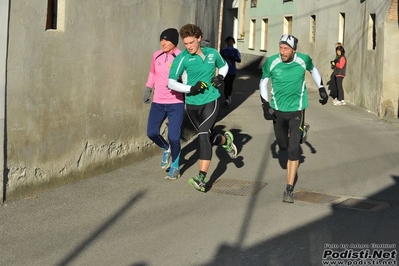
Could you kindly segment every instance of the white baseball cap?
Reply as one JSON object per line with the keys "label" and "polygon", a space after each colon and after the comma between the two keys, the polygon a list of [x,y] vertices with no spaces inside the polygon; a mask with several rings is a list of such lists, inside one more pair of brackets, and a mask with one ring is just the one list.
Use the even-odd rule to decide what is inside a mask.
{"label": "white baseball cap", "polygon": [[292,35],[287,34],[283,34],[280,39],[279,44],[285,44],[289,46],[294,50],[298,49],[297,48],[298,39]]}

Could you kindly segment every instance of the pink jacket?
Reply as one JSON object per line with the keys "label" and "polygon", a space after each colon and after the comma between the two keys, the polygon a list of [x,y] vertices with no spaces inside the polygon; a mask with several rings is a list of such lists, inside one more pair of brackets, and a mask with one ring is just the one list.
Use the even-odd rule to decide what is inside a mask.
{"label": "pink jacket", "polygon": [[146,86],[150,88],[154,88],[153,101],[154,103],[167,104],[180,103],[184,102],[184,94],[179,92],[174,91],[167,88],[168,81],[171,64],[174,59],[181,51],[177,47],[169,53],[165,53],[161,50],[157,51],[153,54],[152,59],[150,70],[147,81]]}

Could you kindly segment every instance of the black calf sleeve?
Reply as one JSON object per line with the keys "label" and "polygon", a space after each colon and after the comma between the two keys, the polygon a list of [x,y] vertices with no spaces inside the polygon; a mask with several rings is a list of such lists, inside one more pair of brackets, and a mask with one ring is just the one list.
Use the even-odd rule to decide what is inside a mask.
{"label": "black calf sleeve", "polygon": [[200,150],[199,159],[204,160],[211,160],[212,156],[212,147],[210,142],[209,135],[208,133],[200,133],[198,137],[199,139]]}

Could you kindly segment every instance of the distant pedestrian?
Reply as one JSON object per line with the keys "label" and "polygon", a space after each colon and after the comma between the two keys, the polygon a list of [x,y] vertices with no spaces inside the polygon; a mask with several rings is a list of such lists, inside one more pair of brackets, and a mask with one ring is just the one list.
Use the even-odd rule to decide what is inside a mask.
{"label": "distant pedestrian", "polygon": [[336,48],[343,45],[342,44],[341,42],[337,42],[335,45],[335,57],[333,61],[330,61],[331,67],[331,69],[334,69],[335,65],[335,60],[339,58],[338,57],[336,53]]}
{"label": "distant pedestrian", "polygon": [[331,63],[334,69],[332,77],[333,87],[332,85],[333,90],[329,94],[335,99],[331,102],[335,106],[345,105],[346,103],[344,98],[343,79],[344,79],[346,75],[347,61],[345,54],[345,50],[343,46],[342,45],[336,47],[336,58]]}
{"label": "distant pedestrian", "polygon": [[[180,29],[180,35],[186,48],[174,60],[170,71],[168,87],[173,90],[186,93],[186,106],[187,114],[191,122],[198,133],[199,147],[199,172],[197,176],[189,179],[189,184],[193,186],[200,191],[205,192],[206,176],[211,162],[213,145],[221,145],[230,155],[234,159],[237,155],[237,149],[233,142],[234,138],[232,133],[228,131],[222,135],[214,133],[214,127],[219,111],[219,101],[220,93],[218,87],[220,87],[228,71],[228,65],[215,48],[199,46],[203,37],[202,31],[197,25],[191,24],[187,24]],[[180,83],[176,80],[185,73],[187,80],[186,84]],[[215,76],[216,70],[218,68],[218,75]]]}
{"label": "distant pedestrian", "polygon": [[[179,92],[169,90],[167,86],[170,68],[173,60],[181,51],[176,47],[179,40],[179,35],[177,29],[170,28],[163,31],[160,36],[160,40],[161,50],[156,51],[152,56],[151,66],[143,96],[143,102],[151,105],[150,111],[148,119],[147,134],[150,139],[163,150],[161,165],[162,170],[171,167],[165,178],[172,180],[177,180],[180,176],[179,164],[181,147],[180,141],[181,127],[184,115],[184,94]],[[168,136],[169,144],[160,133],[160,127],[167,117],[168,119]],[[154,91],[152,103],[151,102],[151,95]]]}
{"label": "distant pedestrian", "polygon": [[[304,125],[305,115],[305,110],[308,106],[308,98],[305,79],[305,72],[309,71],[318,89],[321,98],[319,101],[322,105],[326,104],[328,100],[328,96],[323,84],[319,72],[313,64],[312,60],[308,55],[296,52],[298,40],[292,35],[285,34],[280,38],[279,45],[279,54],[272,55],[266,61],[262,68],[262,77],[259,85],[264,116],[265,120],[273,120],[274,133],[279,147],[281,151],[288,150],[287,173],[287,183],[286,188],[283,194],[283,202],[292,203],[294,202],[293,190],[299,165],[300,151],[300,144],[306,130]],[[269,105],[268,85],[269,79],[271,82],[271,100]]]}
{"label": "distant pedestrian", "polygon": [[224,104],[225,106],[229,106],[232,102],[232,97],[231,97],[233,89],[233,85],[236,75],[237,71],[236,66],[236,62],[239,63],[241,62],[241,57],[240,53],[238,49],[234,48],[235,40],[232,36],[228,36],[225,40],[227,47],[223,48],[221,52],[222,57],[225,59],[228,65],[229,69],[227,74],[224,80],[225,87],[224,88],[224,93],[225,99]]}

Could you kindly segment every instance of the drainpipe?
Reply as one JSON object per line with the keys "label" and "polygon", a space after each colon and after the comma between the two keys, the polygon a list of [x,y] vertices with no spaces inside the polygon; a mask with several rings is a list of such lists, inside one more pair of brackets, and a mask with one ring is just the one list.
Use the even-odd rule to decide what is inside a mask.
{"label": "drainpipe", "polygon": [[220,17],[219,21],[218,38],[218,44],[216,48],[219,52],[221,48],[222,38],[222,30],[223,20],[224,4],[224,0],[221,0],[220,3],[220,13],[219,17]]}
{"label": "drainpipe", "polygon": [[6,199],[6,187],[8,179],[7,175],[6,158],[6,121],[5,117],[6,107],[6,97],[7,75],[7,65],[8,43],[9,16],[10,10],[10,4],[11,0],[0,0],[0,183],[0,196],[3,203]]}

